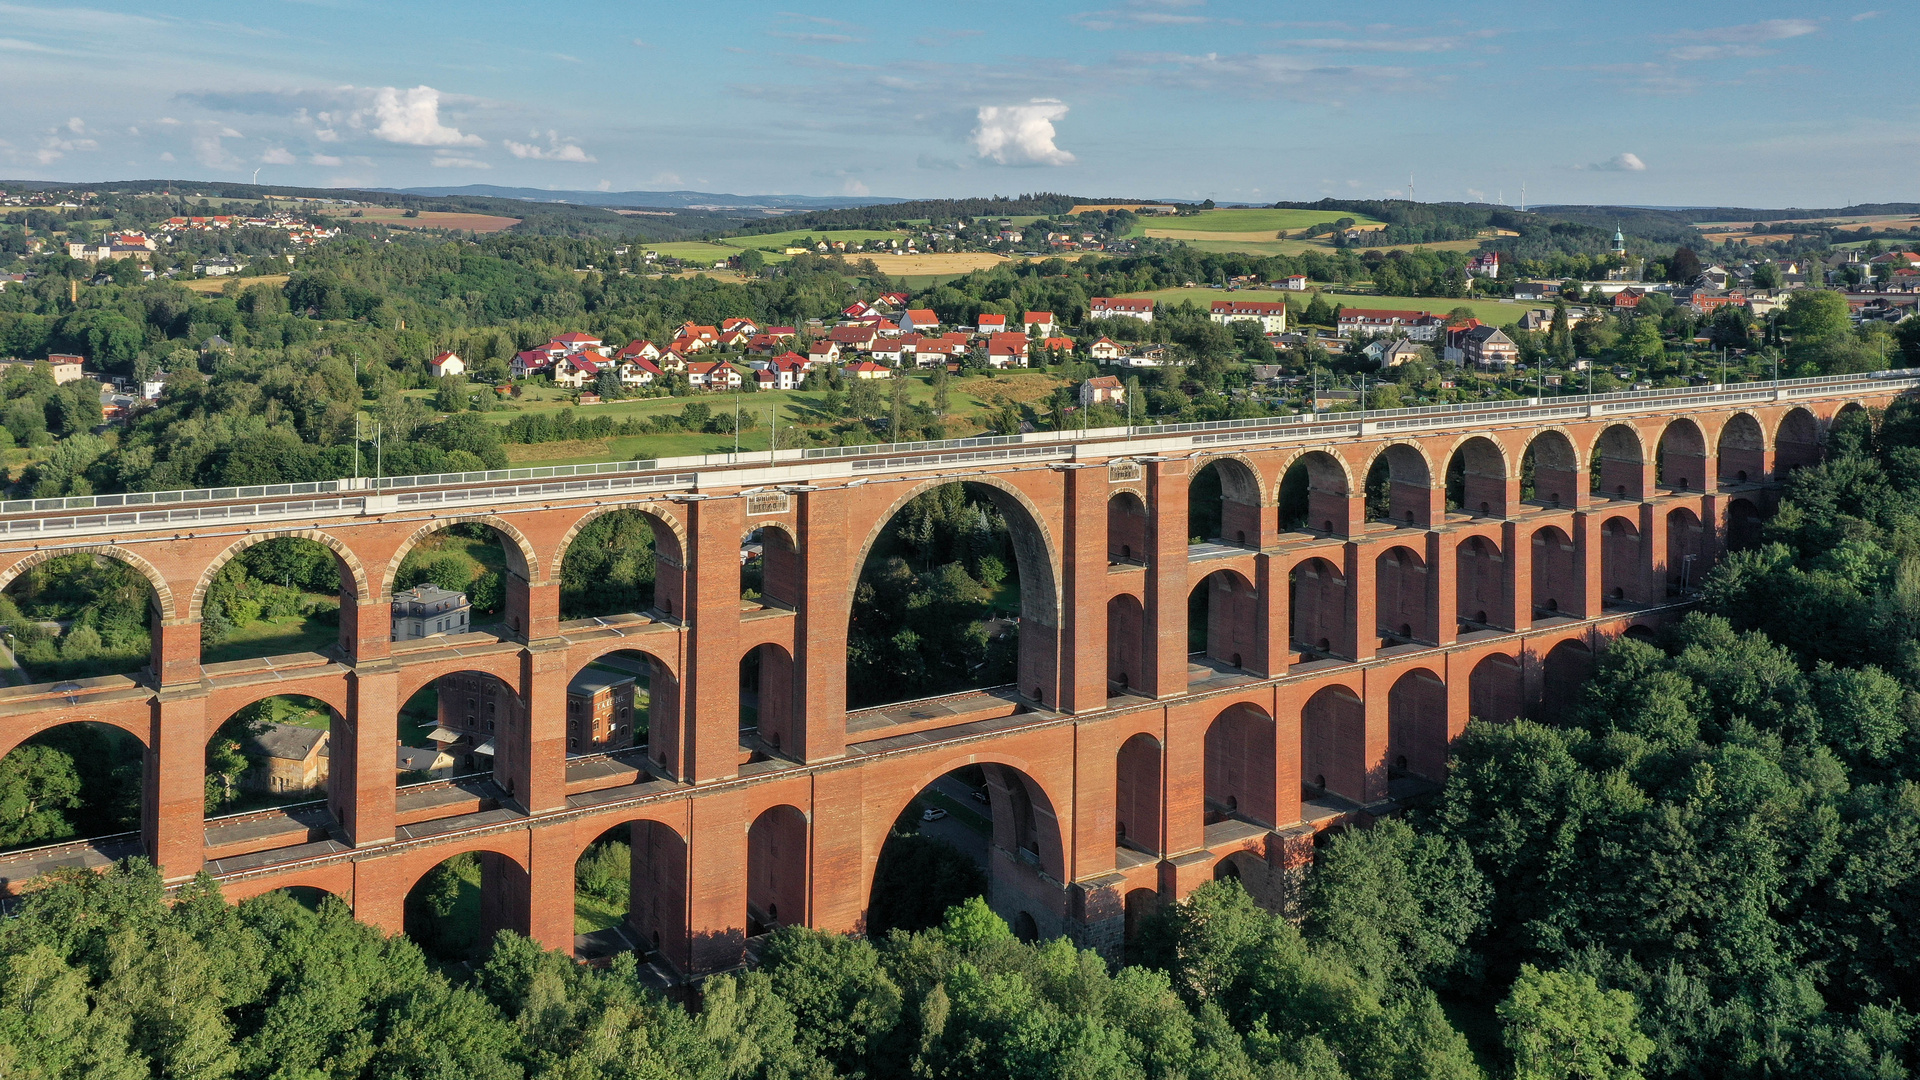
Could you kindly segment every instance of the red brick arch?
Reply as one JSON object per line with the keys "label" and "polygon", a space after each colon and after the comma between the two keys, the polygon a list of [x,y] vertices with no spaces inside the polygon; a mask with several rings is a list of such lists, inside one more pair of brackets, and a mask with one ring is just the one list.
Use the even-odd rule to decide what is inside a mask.
{"label": "red brick arch", "polygon": [[391,602],[396,577],[407,555],[426,538],[458,524],[478,523],[490,526],[511,542],[503,544],[509,570],[518,575],[530,585],[543,585],[547,583],[539,557],[530,539],[512,523],[503,517],[483,514],[457,514],[434,519],[419,528],[400,544],[391,557],[383,572],[378,599],[383,602]]}
{"label": "red brick arch", "polygon": [[201,619],[205,596],[214,578],[227,563],[245,549],[268,540],[284,538],[304,539],[317,543],[331,551],[346,571],[355,600],[363,604],[373,601],[372,587],[367,573],[359,558],[347,544],[328,533],[317,529],[266,530],[238,539],[209,563],[193,587],[184,616],[192,621]]}
{"label": "red brick arch", "polygon": [[153,590],[156,603],[164,618],[176,618],[176,597],[165,578],[155,566],[130,548],[111,543],[83,543],[38,550],[24,556],[0,571],[0,591],[4,591],[27,570],[39,564],[61,556],[85,553],[100,555],[125,563],[146,578]]}
{"label": "red brick arch", "polygon": [[117,704],[95,712],[84,707],[71,711],[30,713],[10,721],[0,731],[0,759],[31,738],[57,728],[77,723],[98,723],[125,731],[138,739],[150,754],[152,750],[153,725],[150,701],[144,699]]}
{"label": "red brick arch", "polygon": [[[617,652],[632,652],[644,654],[662,667],[669,676],[678,681],[679,675],[678,665],[680,645],[678,636],[657,635],[638,638],[624,638],[573,646],[568,652],[568,666],[576,673],[594,661]],[[649,642],[657,642],[674,645],[672,652],[649,647]]]}
{"label": "red brick arch", "polygon": [[217,692],[207,700],[206,738],[211,739],[220,726],[242,709],[261,701],[276,697],[304,697],[321,702],[331,711],[336,721],[347,717],[349,709],[345,673],[332,678],[291,685],[275,684],[258,684]]}
{"label": "red brick arch", "polygon": [[[995,765],[1012,771],[1030,788],[1029,797],[1037,795],[1036,806],[1045,805],[1053,825],[1041,828],[1041,870],[1054,881],[1065,882],[1068,873],[1067,830],[1063,825],[1074,804],[1056,797],[1055,791],[1039,777],[1040,771],[1033,763],[1017,755],[988,751],[953,756],[942,760],[942,765],[919,773],[917,782],[912,780],[913,773],[902,770],[911,785],[903,790],[898,778],[884,791],[874,793],[874,805],[886,812],[871,819],[880,827],[871,830],[861,866],[860,894],[863,908],[871,896],[877,863],[892,824],[918,795],[938,779],[968,765]],[[1070,785],[1061,784],[1061,789],[1070,790]]]}
{"label": "red brick arch", "polygon": [[589,510],[577,518],[555,544],[546,577],[554,582],[560,580],[566,555],[573,541],[584,527],[599,517],[619,510],[634,510],[651,518],[660,526],[664,526],[674,538],[679,550],[675,555],[680,560],[686,559],[690,541],[686,525],[672,512],[670,503],[653,500],[643,500],[635,502],[603,504]]}

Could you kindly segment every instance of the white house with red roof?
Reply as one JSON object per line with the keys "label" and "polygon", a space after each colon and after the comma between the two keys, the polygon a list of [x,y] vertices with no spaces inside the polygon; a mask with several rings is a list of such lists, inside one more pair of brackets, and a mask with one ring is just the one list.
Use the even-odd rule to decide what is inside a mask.
{"label": "white house with red roof", "polygon": [[806,360],[790,352],[757,365],[756,378],[761,389],[791,390],[800,388],[811,366]]}
{"label": "white house with red roof", "polygon": [[651,360],[644,357],[633,357],[619,362],[617,370],[622,386],[637,387],[645,387],[654,385],[664,377],[664,372]]}
{"label": "white house with red roof", "polygon": [[573,354],[555,362],[552,372],[553,385],[580,388],[598,379],[601,369],[601,364],[583,354]]}
{"label": "white house with red roof", "polygon": [[719,330],[724,334],[743,332],[750,336],[760,332],[759,327],[750,319],[735,317],[723,320],[719,325]]}
{"label": "white house with red roof", "polygon": [[1212,322],[1229,325],[1238,322],[1255,322],[1268,334],[1285,332],[1288,312],[1285,302],[1270,302],[1226,300],[1211,302],[1209,318]]}
{"label": "white house with red roof", "polygon": [[989,338],[987,361],[990,367],[1001,368],[1026,365],[1028,360],[1029,340],[1025,334],[1014,332],[995,333]]}
{"label": "white house with red roof", "polygon": [[857,301],[841,312],[843,318],[852,319],[859,319],[871,317],[875,317],[879,314],[869,303],[862,301]]}
{"label": "white house with red roof", "polygon": [[1118,404],[1123,402],[1125,397],[1125,387],[1117,377],[1108,375],[1089,379],[1082,383],[1078,390],[1078,401],[1082,407],[1105,403]]}
{"label": "white house with red roof", "polygon": [[520,352],[516,354],[510,365],[510,369],[513,379],[523,379],[535,375],[548,373],[552,368],[555,357],[544,348],[538,348]]}
{"label": "white house with red roof", "polygon": [[466,366],[463,360],[455,353],[451,351],[445,351],[435,356],[430,363],[432,375],[437,378],[465,374]]}
{"label": "white house with red roof", "polygon": [[1008,324],[1007,317],[999,314],[983,313],[977,317],[977,332],[981,334],[996,334],[1006,332]]}
{"label": "white house with red roof", "polygon": [[1089,301],[1089,318],[1102,318],[1127,317],[1149,323],[1153,322],[1156,303],[1152,299],[1097,297]]}
{"label": "white house with red roof", "polygon": [[643,359],[651,361],[658,361],[662,351],[649,340],[635,340],[620,350],[615,359],[622,361],[629,361],[637,359]]}
{"label": "white house with red roof", "polygon": [[690,386],[712,390],[738,389],[742,384],[742,376],[738,369],[723,361],[689,363],[687,367],[687,375]]}
{"label": "white house with red roof", "polygon": [[1499,275],[1501,256],[1499,250],[1477,253],[1467,264],[1466,272],[1469,277],[1482,277],[1495,278]]}
{"label": "white house with red roof", "polygon": [[1089,358],[1097,362],[1115,362],[1125,355],[1125,350],[1109,338],[1102,336],[1089,347],[1088,352]]}
{"label": "white house with red roof", "polygon": [[878,337],[878,329],[870,325],[843,325],[835,327],[829,331],[828,338],[845,350],[867,351],[872,349]]}
{"label": "white house with red roof", "polygon": [[1446,320],[1431,313],[1389,309],[1343,308],[1337,318],[1336,329],[1343,336],[1355,333],[1403,333],[1410,339],[1420,341],[1434,341],[1439,335]]}
{"label": "white house with red roof", "polygon": [[569,352],[577,352],[589,350],[600,351],[603,345],[603,339],[575,331],[559,335],[552,339],[552,343],[561,345]]}
{"label": "white house with red roof", "polygon": [[895,366],[915,358],[920,344],[920,337],[916,335],[905,335],[897,337],[882,338],[874,346],[871,353],[874,359]]}
{"label": "white house with red roof", "polygon": [[839,345],[831,340],[820,340],[813,342],[809,347],[808,358],[811,363],[834,363],[839,361],[842,351]]}
{"label": "white house with red roof", "polygon": [[1049,352],[1057,352],[1067,356],[1074,352],[1074,342],[1072,338],[1061,336],[1050,336],[1045,338],[1042,344],[1042,348]]}
{"label": "white house with red roof", "polygon": [[919,309],[908,309],[898,321],[903,332],[924,334],[933,332],[940,326],[940,320],[932,309],[921,308]]}
{"label": "white house with red roof", "polygon": [[1055,329],[1055,318],[1053,313],[1049,311],[1026,311],[1022,318],[1023,329],[1031,335],[1037,327],[1042,337],[1051,336]]}
{"label": "white house with red roof", "polygon": [[870,360],[861,360],[843,366],[842,371],[846,377],[857,379],[884,379],[892,376],[894,370],[884,365]]}
{"label": "white house with red roof", "polygon": [[1282,280],[1282,287],[1289,291],[1306,291],[1308,284],[1307,274],[1293,274]]}

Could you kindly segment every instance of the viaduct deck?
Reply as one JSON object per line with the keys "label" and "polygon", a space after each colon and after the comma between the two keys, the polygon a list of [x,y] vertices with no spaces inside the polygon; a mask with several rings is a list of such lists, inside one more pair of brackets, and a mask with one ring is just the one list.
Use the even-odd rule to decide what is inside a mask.
{"label": "viaduct deck", "polygon": [[[898,816],[933,782],[965,766],[991,806],[991,901],[1017,925],[1117,950],[1134,916],[1226,872],[1280,905],[1317,829],[1431,786],[1445,775],[1448,744],[1469,719],[1555,713],[1604,642],[1667,618],[1725,549],[1752,541],[1787,471],[1818,461],[1825,431],[1843,410],[1878,407],[1920,385],[1920,373],[1891,373],[1412,409],[421,477],[0,503],[0,587],[43,560],[80,551],[129,563],[153,586],[153,661],[144,673],[0,690],[0,754],[59,724],[94,721],[132,732],[147,749],[140,833],[0,855],[0,880],[16,891],[47,870],[145,853],[174,881],[207,869],[237,898],[294,885],[330,890],[371,923],[398,931],[408,889],[450,855],[480,855],[486,919],[560,948],[572,945],[574,862],[593,841],[620,827],[633,843],[631,934],[684,973],[737,964],[750,934],[782,922],[849,931],[863,926],[878,855]],[[1017,681],[1004,687],[878,708],[848,708],[846,678],[853,591],[869,550],[894,514],[918,493],[958,480],[977,485],[1009,522],[1021,588]],[[309,538],[335,553],[343,590],[338,644],[324,652],[203,665],[200,621],[212,576],[247,546],[280,536]],[[333,711],[330,788],[324,801],[210,820],[203,815],[206,742],[243,706],[282,693],[317,698]],[[400,563],[419,543],[459,523],[483,523],[499,534],[509,565],[503,623],[495,632],[392,641],[390,607]],[[655,538],[655,605],[629,615],[562,621],[558,585],[568,544],[600,514],[640,512]],[[498,679],[500,694],[466,701],[494,749],[490,771],[429,784],[396,786],[398,710],[417,691],[450,676]],[[614,657],[650,678],[645,744],[615,753],[582,754],[564,702],[571,678]],[[764,544],[762,595],[742,600],[741,543],[751,533]],[[754,724],[742,727],[741,665],[752,655],[760,671]]]}

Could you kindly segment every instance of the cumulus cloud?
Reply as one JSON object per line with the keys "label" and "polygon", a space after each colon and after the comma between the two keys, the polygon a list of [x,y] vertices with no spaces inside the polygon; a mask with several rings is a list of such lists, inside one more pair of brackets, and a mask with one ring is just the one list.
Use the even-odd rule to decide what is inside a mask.
{"label": "cumulus cloud", "polygon": [[377,122],[371,133],[383,141],[416,146],[480,146],[484,141],[477,136],[463,133],[442,123],[439,115],[440,91],[423,85],[405,90],[389,87],[376,90],[371,110]]}
{"label": "cumulus cloud", "polygon": [[437,154],[432,161],[432,165],[437,168],[451,168],[490,169],[492,165],[478,159],[467,156],[450,153],[443,151]]}
{"label": "cumulus cloud", "polygon": [[1776,42],[1817,33],[1820,28],[1815,21],[1807,19],[1772,19],[1754,23],[1687,31],[1672,35],[1670,39],[1686,43],[1670,50],[1667,55],[1676,61],[1693,62],[1733,58],[1750,58],[1771,55],[1775,50],[1765,47],[1766,43]]}
{"label": "cumulus cloud", "polygon": [[1647,166],[1635,153],[1623,152],[1605,161],[1576,166],[1576,169],[1591,171],[1630,172],[1646,172]]}
{"label": "cumulus cloud", "polygon": [[[550,130],[546,133],[548,144],[545,148],[532,143],[524,143],[503,139],[503,144],[514,157],[527,160],[538,160],[583,163],[591,163],[597,160],[572,139],[559,136],[556,131]],[[529,137],[537,139],[540,135],[539,131],[530,132]]]}
{"label": "cumulus cloud", "polygon": [[977,114],[977,125],[971,135],[977,156],[1008,165],[1067,165],[1075,161],[1075,155],[1056,146],[1054,123],[1067,115],[1069,107],[1059,100],[1041,98],[1023,105],[979,107]]}
{"label": "cumulus cloud", "polygon": [[314,154],[309,157],[309,163],[316,166],[337,167],[343,163],[342,158],[332,155]]}
{"label": "cumulus cloud", "polygon": [[297,159],[288,149],[276,147],[267,150],[261,156],[260,160],[263,164],[276,165],[292,165],[297,163]]}

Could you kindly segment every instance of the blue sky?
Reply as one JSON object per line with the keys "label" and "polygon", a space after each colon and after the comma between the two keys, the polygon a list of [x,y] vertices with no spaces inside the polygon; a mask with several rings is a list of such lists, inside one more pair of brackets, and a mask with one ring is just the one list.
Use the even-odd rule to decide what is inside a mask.
{"label": "blue sky", "polygon": [[0,0],[0,177],[66,180],[183,177],[329,186],[403,186],[480,183],[556,188],[942,196],[1034,191],[1248,201],[1394,195],[1446,199],[1527,201],[1820,206],[1912,198],[1920,153],[1920,99],[1902,91],[1917,11],[1882,0],[1858,3],[1286,4],[1191,0],[939,4],[751,2],[522,4],[339,0],[55,5],[39,0]]}

